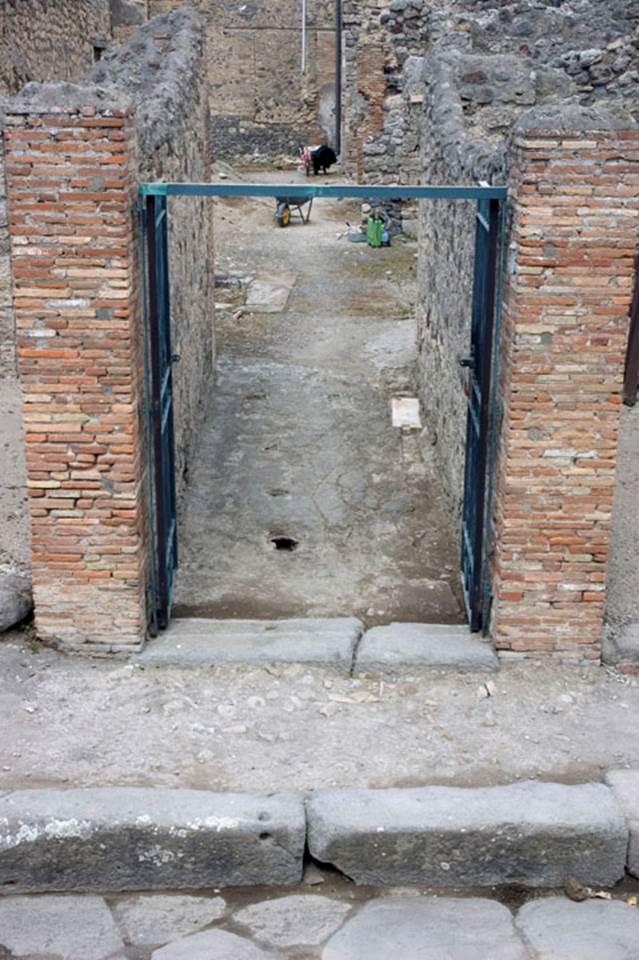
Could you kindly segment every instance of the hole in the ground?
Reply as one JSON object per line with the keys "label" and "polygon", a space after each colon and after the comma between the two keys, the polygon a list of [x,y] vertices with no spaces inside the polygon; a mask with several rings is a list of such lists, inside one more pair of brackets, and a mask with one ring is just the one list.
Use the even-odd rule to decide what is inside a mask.
{"label": "hole in the ground", "polygon": [[259,835],[259,839],[263,841],[271,840],[272,836],[273,835],[267,832],[261,832]]}
{"label": "hole in the ground", "polygon": [[274,535],[276,536],[271,536],[270,541],[278,551],[285,551],[292,552],[298,547],[298,541],[291,537],[283,535]]}

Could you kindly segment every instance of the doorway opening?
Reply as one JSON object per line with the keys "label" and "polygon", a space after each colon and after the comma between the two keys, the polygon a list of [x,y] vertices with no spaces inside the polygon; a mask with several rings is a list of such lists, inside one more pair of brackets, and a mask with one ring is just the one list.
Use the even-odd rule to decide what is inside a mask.
{"label": "doorway opening", "polygon": [[[467,621],[472,631],[486,629],[490,604],[489,552],[492,461],[494,449],[500,250],[506,188],[386,185],[223,183],[142,183],[140,212],[144,241],[148,367],[149,502],[152,533],[148,598],[150,633],[167,627],[173,607],[179,615],[266,619],[299,616],[357,615],[371,624],[393,620]],[[384,381],[385,360],[408,327],[404,304],[387,293],[395,273],[409,284],[415,249],[381,251],[336,238],[337,228],[349,215],[349,203],[393,201],[475,201],[475,260],[468,354],[459,359],[466,372],[467,430],[463,511],[460,535],[451,530],[434,462],[423,464],[417,430],[393,428],[387,411],[394,394],[410,394],[407,382]],[[238,235],[247,255],[270,267],[251,278],[252,292],[241,307],[231,301],[221,313],[222,344],[216,386],[200,432],[199,449],[190,472],[177,587],[178,532],[173,435],[172,377],[177,360],[171,346],[168,238],[170,197],[211,196],[226,204],[232,227],[222,240]],[[301,232],[311,229],[299,218],[282,230],[272,224],[276,196],[300,201],[327,200],[312,241],[301,243]],[[260,311],[253,295],[261,282],[263,299],[287,287],[283,308]],[[272,232],[259,239],[242,205],[261,201],[258,218]],[[330,267],[315,267],[330,248],[336,252]],[[460,573],[462,589],[457,597],[454,583]],[[450,549],[457,540],[461,546],[459,558]],[[383,372],[373,384],[372,369]]]}

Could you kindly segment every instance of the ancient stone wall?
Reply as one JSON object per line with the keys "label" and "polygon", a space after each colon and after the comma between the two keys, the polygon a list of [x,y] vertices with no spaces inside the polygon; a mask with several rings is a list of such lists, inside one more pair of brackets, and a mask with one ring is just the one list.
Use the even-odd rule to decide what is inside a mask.
{"label": "ancient stone wall", "polygon": [[[111,36],[111,14],[109,0],[4,0],[0,8],[0,96],[15,94],[28,81],[63,80],[76,80],[89,70],[96,56],[94,44],[102,45]],[[7,228],[5,182],[3,169],[2,112],[0,108],[0,377],[15,377],[15,336],[9,273],[9,241]]]}
{"label": "ancient stone wall", "polygon": [[639,131],[630,129],[630,119],[601,109],[564,105],[555,109],[535,110],[521,118],[515,137],[511,169],[513,257],[509,265],[503,311],[503,347],[501,389],[504,407],[496,476],[493,633],[498,649],[584,659],[599,657],[606,591],[608,548],[612,515],[623,368],[639,221]]}
{"label": "ancient stone wall", "polygon": [[[211,132],[215,158],[225,159],[253,158],[295,154],[300,143],[333,141],[333,124],[335,60],[334,7],[332,0],[307,0],[305,69],[302,71],[301,0],[262,0],[256,3],[230,5],[222,0],[194,0],[194,5],[205,19],[207,35],[207,71],[211,113]],[[153,15],[178,7],[182,0],[149,0],[149,14]]]}
{"label": "ancient stone wall", "polygon": [[[191,12],[179,10],[146,23],[127,41],[108,52],[92,71],[88,80],[96,83],[114,85],[134,98],[137,140],[137,177],[139,182],[158,180],[204,182],[210,180],[210,139],[203,31],[201,21]],[[168,200],[172,349],[179,357],[173,368],[177,497],[183,492],[188,468],[189,452],[196,438],[202,403],[212,382],[214,361],[214,310],[213,203],[205,198],[176,198]]]}
{"label": "ancient stone wall", "polygon": [[103,41],[111,38],[111,12],[109,0],[4,0],[0,14],[0,95],[17,93],[28,81],[74,80],[83,75],[95,61],[94,40]]}
{"label": "ancient stone wall", "polygon": [[[429,430],[427,442],[435,445],[438,462],[443,472],[450,507],[458,530],[462,503],[465,454],[468,372],[458,361],[470,353],[470,329],[475,239],[475,203],[471,201],[422,201],[420,205],[418,277],[419,297],[417,308],[418,336],[418,380],[420,396]],[[422,76],[426,93],[426,106],[422,121],[421,160],[423,182],[439,185],[455,185],[505,182],[505,157],[503,151],[489,142],[467,134],[464,128],[462,103],[445,62],[434,61],[423,65]]]}
{"label": "ancient stone wall", "polygon": [[[191,12],[178,12],[152,23],[98,66],[86,84],[30,84],[7,105],[7,173],[18,340],[18,365],[24,400],[25,439],[33,542],[33,587],[39,635],[67,647],[106,650],[140,644],[145,634],[147,452],[144,437],[144,317],[140,279],[140,242],[136,209],[138,180],[163,175],[202,179],[208,174],[209,140],[201,66],[203,52],[201,24]],[[212,247],[208,208],[174,211],[171,249],[174,283],[175,350],[182,351],[183,368],[176,376],[176,415],[183,422],[178,444],[182,474],[201,401],[210,381],[212,362]]]}

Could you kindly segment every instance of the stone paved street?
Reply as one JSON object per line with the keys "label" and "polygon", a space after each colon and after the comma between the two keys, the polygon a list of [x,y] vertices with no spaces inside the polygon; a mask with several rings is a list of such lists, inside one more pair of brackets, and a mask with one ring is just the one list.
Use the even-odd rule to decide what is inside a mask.
{"label": "stone paved street", "polygon": [[154,894],[103,898],[95,896],[0,896],[0,957],[4,960],[287,960],[637,960],[639,937],[639,912],[632,894],[619,892],[615,901],[597,900],[575,903],[562,896],[542,894],[517,909],[486,897],[432,896],[417,889],[397,888],[373,891],[353,886],[316,871],[308,875],[311,881],[323,880],[321,893],[311,887],[274,891],[233,889],[198,896]]}

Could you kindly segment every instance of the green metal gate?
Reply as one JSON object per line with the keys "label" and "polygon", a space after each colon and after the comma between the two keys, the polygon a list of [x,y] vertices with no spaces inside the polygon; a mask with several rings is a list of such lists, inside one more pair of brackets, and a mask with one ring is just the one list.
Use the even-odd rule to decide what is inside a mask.
{"label": "green metal gate", "polygon": [[488,571],[492,461],[495,427],[495,346],[498,330],[498,282],[506,187],[494,186],[378,186],[315,184],[144,183],[140,187],[140,212],[142,228],[146,317],[147,369],[147,432],[149,451],[151,525],[148,591],[149,629],[152,633],[167,626],[171,611],[173,580],[178,560],[172,391],[172,365],[178,359],[171,350],[168,246],[168,196],[222,196],[312,198],[356,198],[366,201],[413,199],[422,200],[472,200],[477,202],[470,353],[459,361],[469,370],[466,457],[460,568],[470,630],[487,629],[487,617],[490,606],[490,581]]}

